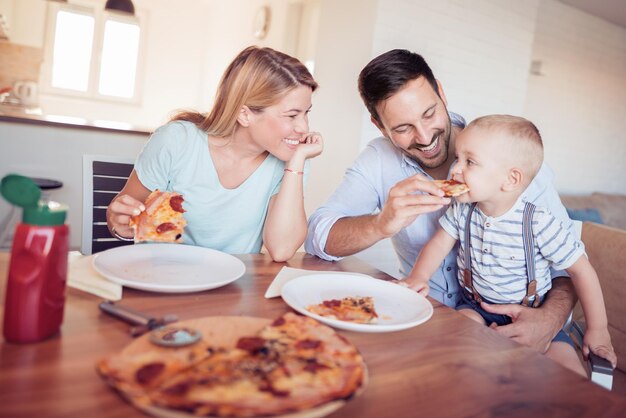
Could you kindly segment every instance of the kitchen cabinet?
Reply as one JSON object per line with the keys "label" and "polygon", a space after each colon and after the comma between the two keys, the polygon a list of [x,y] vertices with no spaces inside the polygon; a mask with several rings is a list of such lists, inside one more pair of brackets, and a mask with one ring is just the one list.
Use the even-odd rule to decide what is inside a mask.
{"label": "kitchen cabinet", "polygon": [[12,87],[14,83],[20,80],[27,80],[37,82],[39,78],[40,67],[43,59],[43,54],[42,49],[25,45],[18,44],[4,40],[0,40],[0,78],[0,89],[7,87]]}

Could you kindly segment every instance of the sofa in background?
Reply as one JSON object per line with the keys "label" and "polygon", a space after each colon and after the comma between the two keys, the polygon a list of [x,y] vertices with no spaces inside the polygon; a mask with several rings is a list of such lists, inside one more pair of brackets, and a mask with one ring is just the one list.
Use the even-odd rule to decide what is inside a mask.
{"label": "sofa in background", "polygon": [[562,202],[567,209],[570,217],[575,220],[595,222],[621,229],[626,230],[626,195],[613,194],[596,192],[589,195],[560,195]]}

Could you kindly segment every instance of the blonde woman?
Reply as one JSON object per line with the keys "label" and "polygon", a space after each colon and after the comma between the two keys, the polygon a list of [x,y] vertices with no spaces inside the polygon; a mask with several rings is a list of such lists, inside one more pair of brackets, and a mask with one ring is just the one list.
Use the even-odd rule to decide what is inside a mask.
{"label": "blonde woman", "polygon": [[303,198],[303,181],[308,168],[306,160],[320,154],[323,149],[323,138],[317,133],[309,132],[308,115],[311,108],[311,96],[318,86],[305,66],[295,58],[269,48],[248,47],[239,54],[226,70],[219,84],[214,107],[207,115],[190,112],[180,113],[167,124],[156,130],[139,156],[134,169],[125,186],[109,205],[107,212],[108,228],[119,238],[131,238],[134,232],[129,226],[129,218],[144,209],[143,203],[152,190],[173,191],[183,194],[186,224],[183,243],[207,247],[230,253],[256,253],[264,245],[275,262],[290,259],[304,241],[307,229]]}

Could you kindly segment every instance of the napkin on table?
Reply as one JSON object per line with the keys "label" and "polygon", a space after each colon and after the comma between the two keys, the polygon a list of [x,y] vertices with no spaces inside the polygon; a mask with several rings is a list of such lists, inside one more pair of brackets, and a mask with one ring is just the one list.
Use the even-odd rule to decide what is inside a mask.
{"label": "napkin on table", "polygon": [[114,283],[106,279],[96,272],[92,265],[93,255],[83,255],[79,252],[75,251],[70,251],[68,261],[68,286],[113,301],[117,301],[122,299],[122,285]]}
{"label": "napkin on table", "polygon": [[281,296],[281,292],[282,288],[285,284],[293,279],[303,276],[318,274],[341,274],[362,275],[369,278],[369,276],[361,273],[334,271],[323,271],[299,269],[288,267],[283,267],[276,276],[266,291],[264,297],[269,299],[270,298]]}

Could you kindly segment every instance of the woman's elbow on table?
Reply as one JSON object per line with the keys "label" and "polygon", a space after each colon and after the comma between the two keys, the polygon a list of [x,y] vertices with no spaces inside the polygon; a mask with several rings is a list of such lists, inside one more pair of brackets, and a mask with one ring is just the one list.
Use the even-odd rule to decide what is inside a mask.
{"label": "woman's elbow on table", "polygon": [[279,240],[265,240],[265,247],[272,260],[276,262],[284,262],[292,258],[304,241],[305,235],[300,236],[285,237]]}
{"label": "woman's elbow on table", "polygon": [[273,261],[278,262],[284,262],[288,260],[293,257],[298,248],[290,248],[286,246],[266,246],[268,252]]}
{"label": "woman's elbow on table", "polygon": [[301,228],[296,227],[286,231],[280,231],[278,232],[266,229],[264,236],[264,246],[274,262],[283,262],[292,258],[304,242],[307,230],[306,228],[306,224],[303,224]]}

